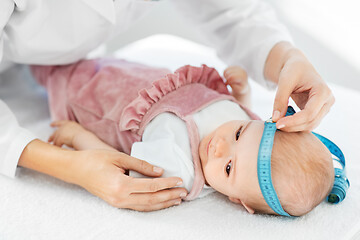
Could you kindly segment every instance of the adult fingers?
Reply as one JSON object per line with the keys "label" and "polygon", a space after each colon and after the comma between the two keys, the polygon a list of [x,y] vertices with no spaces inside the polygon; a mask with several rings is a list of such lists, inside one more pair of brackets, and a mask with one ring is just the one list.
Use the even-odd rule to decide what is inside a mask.
{"label": "adult fingers", "polygon": [[155,178],[151,179],[139,178],[132,178],[129,182],[129,183],[128,187],[131,193],[144,193],[157,192],[161,190],[168,189],[175,187],[177,187],[183,184],[181,178],[175,177],[171,177],[167,178]]}
{"label": "adult fingers", "polygon": [[311,130],[314,121],[318,120],[320,121],[326,114],[329,111],[335,100],[332,94],[328,94],[324,91],[316,94],[309,93],[310,97],[307,102],[304,109],[298,112],[291,116],[283,118],[277,121],[277,127],[285,131],[292,131],[296,129],[302,129],[299,131],[306,130]]}
{"label": "adult fingers", "polygon": [[[323,105],[322,109],[321,109],[316,117],[312,120],[304,123],[300,125],[293,126],[289,126],[281,128],[282,131],[291,132],[306,131],[310,131],[317,127],[320,123],[322,119],[330,110],[332,104],[328,103],[324,105]],[[289,118],[293,117],[294,116],[289,116]],[[300,111],[299,114],[301,113]]]}
{"label": "adult fingers", "polygon": [[128,201],[129,202],[134,205],[155,205],[159,203],[160,203],[177,199],[186,197],[187,193],[186,189],[182,188],[175,188],[173,189],[169,189],[160,191],[153,193],[133,193],[129,196]]}
{"label": "adult fingers", "polygon": [[286,114],[287,109],[290,96],[294,90],[294,86],[291,84],[292,80],[286,81],[283,76],[280,76],[279,82],[274,101],[273,108],[272,121],[276,122]]}
{"label": "adult fingers", "polygon": [[127,207],[129,208],[138,211],[147,212],[154,211],[170,207],[178,205],[181,203],[181,199],[179,198],[177,199],[171,200],[164,202],[159,203],[152,205],[146,205],[148,204],[142,205],[134,205]]}
{"label": "adult fingers", "polygon": [[126,154],[122,153],[122,156],[118,163],[120,166],[118,167],[121,167],[125,169],[133,170],[147,176],[156,177],[161,176],[163,172],[163,169],[155,166],[147,162],[133,157]]}

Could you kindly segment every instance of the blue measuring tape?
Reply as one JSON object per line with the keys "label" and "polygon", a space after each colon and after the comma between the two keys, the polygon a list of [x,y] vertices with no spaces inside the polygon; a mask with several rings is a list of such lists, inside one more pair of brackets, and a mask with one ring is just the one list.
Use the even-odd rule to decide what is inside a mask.
{"label": "blue measuring tape", "polygon": [[333,187],[330,193],[327,197],[327,201],[331,203],[337,204],[338,203],[345,199],[346,195],[346,192],[350,186],[350,182],[346,176],[345,161],[344,155],[338,146],[328,139],[323,136],[316,133],[312,132],[328,149],[335,157],[333,159],[341,164],[342,168],[334,168],[335,172],[335,178]]}
{"label": "blue measuring tape", "polygon": [[[272,183],[271,174],[271,158],[274,136],[277,129],[276,124],[270,119],[265,122],[264,130],[259,148],[258,157],[257,169],[259,185],[264,199],[274,212],[280,215],[284,216],[293,217],[285,211],[282,207]],[[345,158],[340,148],[328,139],[316,133],[312,132],[329,150],[336,158],[332,158],[341,164],[342,168],[334,168],[335,174],[334,186],[327,198],[328,202],[336,204],[342,201],[346,197],[346,192],[350,185],[349,181],[346,176],[345,167]],[[295,111],[290,105],[285,116],[293,115]]]}

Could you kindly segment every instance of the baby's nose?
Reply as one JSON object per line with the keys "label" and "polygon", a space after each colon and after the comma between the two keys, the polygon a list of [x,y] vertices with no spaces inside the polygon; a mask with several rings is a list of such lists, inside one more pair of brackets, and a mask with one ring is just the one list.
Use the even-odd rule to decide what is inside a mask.
{"label": "baby's nose", "polygon": [[228,153],[228,145],[226,141],[222,138],[221,138],[217,141],[215,151],[215,157],[220,158],[226,156]]}

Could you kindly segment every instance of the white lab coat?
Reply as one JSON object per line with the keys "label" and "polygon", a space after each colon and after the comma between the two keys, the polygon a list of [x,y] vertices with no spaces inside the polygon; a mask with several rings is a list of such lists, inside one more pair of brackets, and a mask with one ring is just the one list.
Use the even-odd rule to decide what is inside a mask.
{"label": "white lab coat", "polygon": [[[9,62],[32,64],[64,64],[76,61],[84,57],[91,51],[113,36],[120,34],[132,26],[134,22],[146,14],[155,4],[161,4],[161,1],[132,0],[24,0],[1,0],[0,7],[0,70]],[[207,39],[207,44],[216,48],[220,57],[228,64],[235,64],[243,66],[252,78],[262,84],[269,86],[263,75],[264,66],[268,53],[275,44],[281,41],[292,41],[286,29],[277,20],[271,8],[264,2],[253,0],[168,0],[173,3],[186,20],[190,21],[189,27],[196,27]],[[13,114],[6,105],[0,99],[0,157],[0,173],[11,177],[15,176],[16,166],[23,149],[35,136],[19,126]]]}

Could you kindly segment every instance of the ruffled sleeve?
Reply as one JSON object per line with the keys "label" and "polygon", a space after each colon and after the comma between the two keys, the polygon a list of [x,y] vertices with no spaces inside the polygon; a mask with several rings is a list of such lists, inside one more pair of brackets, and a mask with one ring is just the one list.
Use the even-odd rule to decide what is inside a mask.
{"label": "ruffled sleeve", "polygon": [[200,67],[196,67],[187,65],[178,69],[172,74],[168,74],[163,78],[154,81],[150,88],[143,88],[138,93],[138,97],[133,100],[129,105],[125,107],[122,113],[120,124],[120,129],[123,131],[130,130],[137,133],[140,128],[140,124],[143,118],[152,106],[157,103],[167,95],[179,88],[195,83],[204,85],[220,93],[229,95],[229,92],[223,80],[217,71],[213,68],[203,65]]}

